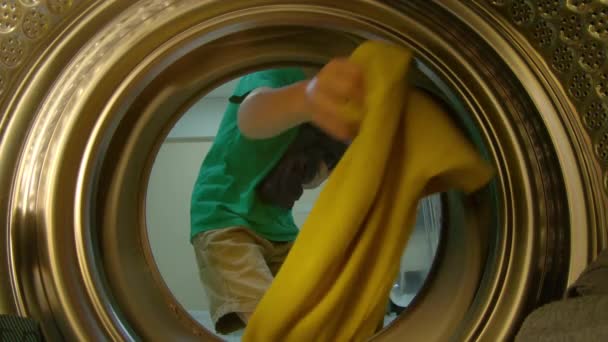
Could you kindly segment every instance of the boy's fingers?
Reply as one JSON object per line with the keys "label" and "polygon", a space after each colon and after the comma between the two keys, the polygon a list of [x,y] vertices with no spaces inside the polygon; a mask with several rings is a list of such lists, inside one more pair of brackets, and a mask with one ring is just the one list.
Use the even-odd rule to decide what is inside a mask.
{"label": "boy's fingers", "polygon": [[354,101],[357,103],[361,103],[363,98],[363,89],[358,85],[348,81],[349,80],[335,80],[330,84],[325,85],[326,89],[323,89],[322,93],[328,93],[334,98],[336,103],[344,103],[348,101]]}
{"label": "boy's fingers", "polygon": [[336,72],[336,76],[342,79],[346,80],[351,83],[358,84],[363,84],[363,71],[361,67],[357,64],[351,61],[347,60],[342,60],[338,65],[335,70]]}
{"label": "boy's fingers", "polygon": [[342,118],[334,114],[330,113],[319,113],[318,117],[314,121],[315,124],[329,135],[339,140],[346,142],[352,140],[356,136],[358,128],[356,124],[349,123]]}
{"label": "boy's fingers", "polygon": [[335,98],[334,101],[344,103],[348,101],[353,101],[356,103],[361,103],[365,93],[363,74],[361,67],[347,58],[334,58],[324,67],[317,77],[317,85],[320,89],[320,92],[329,94]]}
{"label": "boy's fingers", "polygon": [[336,78],[336,84],[340,84],[340,89],[343,93],[341,95],[349,98],[349,99],[360,103],[365,95],[364,78],[363,73],[359,66],[351,62],[347,62],[349,63],[344,64],[344,68],[340,70]]}
{"label": "boy's fingers", "polygon": [[315,98],[316,105],[318,113],[318,115],[323,116],[334,116],[338,115],[343,110],[343,106],[345,102],[340,100],[336,101],[335,97],[323,92],[319,92]]}

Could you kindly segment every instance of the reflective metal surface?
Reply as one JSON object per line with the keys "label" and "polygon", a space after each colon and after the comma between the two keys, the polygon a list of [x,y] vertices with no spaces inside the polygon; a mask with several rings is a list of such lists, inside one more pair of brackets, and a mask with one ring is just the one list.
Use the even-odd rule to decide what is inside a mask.
{"label": "reflective metal surface", "polygon": [[[39,319],[49,340],[198,340],[213,337],[196,324],[176,303],[157,272],[147,242],[143,198],[154,153],[169,128],[187,105],[224,80],[260,67],[286,63],[320,64],[335,54],[347,54],[360,38],[382,38],[413,47],[437,86],[470,115],[460,118],[481,137],[477,144],[485,149],[499,171],[494,190],[451,201],[467,224],[451,227],[431,284],[418,304],[378,335],[376,340],[503,340],[513,336],[524,315],[538,304],[555,299],[607,242],[608,204],[608,127],[606,91],[606,52],[608,4],[603,1],[480,1],[428,0],[392,1],[288,1],[106,0],[102,1],[42,0],[0,0],[0,189],[0,252],[0,310]],[[497,200],[495,211],[489,199]]]}

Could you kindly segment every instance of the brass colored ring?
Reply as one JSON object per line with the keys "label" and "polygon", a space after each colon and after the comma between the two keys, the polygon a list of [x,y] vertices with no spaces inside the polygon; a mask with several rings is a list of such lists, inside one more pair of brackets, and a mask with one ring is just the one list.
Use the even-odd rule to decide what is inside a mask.
{"label": "brass colored ring", "polygon": [[177,303],[160,276],[150,251],[145,228],[145,195],[150,169],[162,140],[188,105],[222,82],[254,69],[281,64],[319,65],[332,56],[347,54],[360,39],[386,39],[415,49],[422,69],[453,105],[461,107],[463,125],[470,128],[498,170],[494,191],[463,199],[456,196],[448,200],[452,222],[466,222],[449,226],[433,278],[417,304],[374,338],[378,340],[504,340],[513,337],[526,313],[542,303],[560,298],[565,288],[608,242],[608,184],[600,134],[608,125],[599,105],[591,106],[594,101],[606,102],[601,77],[606,71],[605,62],[579,53],[593,50],[607,42],[606,27],[589,18],[607,16],[604,1],[583,2],[579,5],[540,1],[356,0],[331,1],[275,0],[222,1],[174,0],[49,0],[45,1],[7,0],[10,21],[0,18],[0,180],[1,254],[0,265],[0,312],[25,315],[40,321],[48,340],[104,341],[213,339],[213,335],[196,323]]}

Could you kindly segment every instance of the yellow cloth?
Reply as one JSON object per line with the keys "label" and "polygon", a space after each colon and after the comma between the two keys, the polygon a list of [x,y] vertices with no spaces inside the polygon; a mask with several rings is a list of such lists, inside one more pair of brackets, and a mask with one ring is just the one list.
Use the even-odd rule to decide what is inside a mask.
{"label": "yellow cloth", "polygon": [[454,188],[469,192],[476,190],[488,182],[492,176],[492,170],[450,120],[441,107],[421,91],[407,88],[406,76],[412,57],[411,51],[376,41],[362,43],[350,58],[364,67],[368,94],[362,111],[351,107],[345,110],[346,117],[360,122],[359,133],[328,180],[283,266],[251,318],[242,341],[267,342],[363,341],[372,336],[384,314],[390,289],[398,272],[400,259],[414,223],[418,201],[425,195]]}

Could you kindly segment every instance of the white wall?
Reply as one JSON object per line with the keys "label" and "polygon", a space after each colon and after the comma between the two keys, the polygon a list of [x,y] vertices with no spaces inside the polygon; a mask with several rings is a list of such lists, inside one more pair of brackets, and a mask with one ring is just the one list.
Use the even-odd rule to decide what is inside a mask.
{"label": "white wall", "polygon": [[167,137],[169,141],[176,139],[190,139],[213,138],[215,135],[229,98],[232,94],[233,90],[236,85],[236,81],[232,81],[226,83],[209,93],[204,98],[193,105],[182,117],[175,125]]}
{"label": "white wall", "polygon": [[160,273],[176,298],[186,310],[204,310],[208,308],[208,302],[200,281],[193,249],[189,241],[190,227],[190,196],[201,164],[216,133],[226,105],[235,85],[234,81],[225,84],[210,93],[190,108],[176,124],[161,147],[152,168],[147,194],[146,213],[148,233],[152,251]]}
{"label": "white wall", "polygon": [[189,241],[190,225],[189,221],[190,195],[202,160],[208,149],[209,143],[196,142],[167,142],[161,147],[152,171],[147,196],[147,217],[148,233],[152,251],[159,269],[166,283],[178,300],[186,309],[203,310],[208,306],[207,301],[199,280],[193,249]]}

